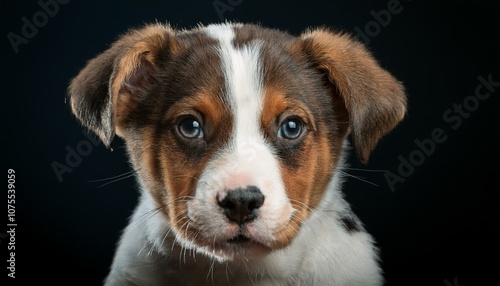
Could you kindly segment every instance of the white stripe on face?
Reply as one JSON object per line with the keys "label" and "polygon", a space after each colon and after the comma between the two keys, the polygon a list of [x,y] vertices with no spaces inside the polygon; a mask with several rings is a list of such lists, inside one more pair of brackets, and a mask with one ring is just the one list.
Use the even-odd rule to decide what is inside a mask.
{"label": "white stripe on face", "polygon": [[222,63],[222,69],[224,73],[226,91],[228,99],[235,121],[234,123],[232,148],[236,150],[240,150],[248,147],[247,144],[262,138],[260,130],[260,117],[262,109],[263,84],[262,79],[262,73],[260,59],[260,45],[257,41],[251,45],[246,45],[240,49],[236,49],[232,43],[234,36],[233,28],[227,25],[207,26],[208,33],[213,37],[219,39],[220,43],[219,53]]}
{"label": "white stripe on face", "polygon": [[233,115],[234,121],[230,142],[209,162],[200,178],[195,198],[190,204],[189,211],[191,219],[200,219],[196,223],[210,226],[204,235],[208,237],[216,237],[231,236],[235,230],[228,225],[217,203],[217,198],[223,199],[229,190],[251,186],[257,186],[265,197],[264,205],[259,209],[259,216],[246,227],[246,235],[265,244],[270,244],[273,239],[272,234],[290,220],[293,209],[287,196],[280,171],[278,162],[272,148],[264,139],[261,129],[261,118],[263,95],[263,86],[261,60],[260,54],[262,45],[258,42],[252,42],[236,49],[232,43],[234,36],[233,26],[227,25],[214,25],[205,28],[206,33],[211,37],[217,39],[220,45],[218,50],[225,79],[225,95]]}

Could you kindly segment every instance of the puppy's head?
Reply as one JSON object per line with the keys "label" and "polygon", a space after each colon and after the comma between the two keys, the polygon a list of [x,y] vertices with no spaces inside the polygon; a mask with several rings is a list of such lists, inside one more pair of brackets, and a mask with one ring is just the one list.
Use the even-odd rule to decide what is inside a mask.
{"label": "puppy's head", "polygon": [[386,71],[382,69],[363,46],[348,36],[321,29],[309,31],[298,37],[252,25],[227,24],[202,27],[188,31],[175,31],[164,25],[154,25],[132,31],[122,37],[106,51],[91,61],[70,84],[69,93],[72,110],[85,126],[91,129],[109,146],[116,133],[125,140],[131,161],[142,183],[151,194],[180,243],[221,259],[262,255],[289,244],[297,234],[303,221],[308,218],[323,196],[332,177],[341,154],[345,137],[350,134],[354,148],[361,161],[366,162],[377,141],[397,124],[405,114],[406,102],[403,86]]}

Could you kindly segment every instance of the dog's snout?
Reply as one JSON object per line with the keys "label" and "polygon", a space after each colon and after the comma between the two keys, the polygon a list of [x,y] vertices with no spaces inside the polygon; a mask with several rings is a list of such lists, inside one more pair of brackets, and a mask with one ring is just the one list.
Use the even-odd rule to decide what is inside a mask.
{"label": "dog's snout", "polygon": [[240,188],[228,191],[226,196],[221,200],[218,201],[219,206],[220,206],[224,209],[224,213],[230,220],[235,222],[240,225],[244,223],[248,222],[252,220],[256,217],[258,209],[263,205],[265,197],[257,187],[253,186],[249,186],[245,188]]}

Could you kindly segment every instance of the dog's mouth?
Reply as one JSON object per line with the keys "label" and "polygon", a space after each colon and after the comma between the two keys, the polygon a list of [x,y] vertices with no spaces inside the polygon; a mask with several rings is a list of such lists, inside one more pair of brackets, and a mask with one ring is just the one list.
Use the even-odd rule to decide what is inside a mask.
{"label": "dog's mouth", "polygon": [[281,240],[282,233],[288,234],[292,218],[293,212],[285,212],[284,218],[288,218],[288,220],[281,222],[272,221],[261,213],[261,216],[253,220],[240,224],[230,221],[221,214],[214,216],[210,219],[206,214],[210,212],[216,213],[220,211],[219,208],[207,210],[203,200],[192,200],[187,203],[187,214],[184,220],[174,221],[175,233],[182,245],[194,249],[210,257],[214,257],[222,261],[242,259],[259,258],[268,255],[274,250],[283,247],[288,240],[281,244]]}
{"label": "dog's mouth", "polygon": [[270,253],[272,249],[257,240],[242,233],[239,233],[230,238],[222,240],[214,241],[208,244],[203,244],[205,245],[200,247],[205,250],[210,256],[214,256],[220,259],[225,260],[233,260],[241,258],[247,259],[252,258],[261,257],[266,255]]}
{"label": "dog's mouth", "polygon": [[238,234],[240,235],[235,236],[227,241],[227,243],[237,245],[245,245],[250,243],[251,241],[251,239],[246,236],[242,234]]}

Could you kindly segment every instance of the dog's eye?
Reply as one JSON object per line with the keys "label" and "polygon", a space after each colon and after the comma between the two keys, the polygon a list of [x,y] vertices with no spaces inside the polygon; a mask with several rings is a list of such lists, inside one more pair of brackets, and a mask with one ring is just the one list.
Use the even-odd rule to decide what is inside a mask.
{"label": "dog's eye", "polygon": [[184,137],[189,139],[202,138],[204,134],[201,125],[196,119],[189,117],[184,119],[179,123],[178,128],[180,134]]}
{"label": "dog's eye", "polygon": [[288,119],[282,123],[278,132],[278,135],[283,138],[292,140],[297,138],[301,135],[302,131],[302,123],[297,119]]}

